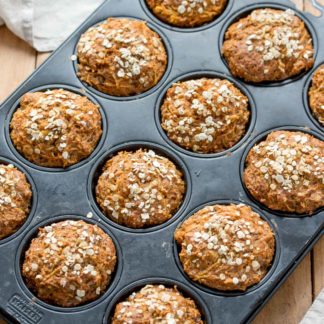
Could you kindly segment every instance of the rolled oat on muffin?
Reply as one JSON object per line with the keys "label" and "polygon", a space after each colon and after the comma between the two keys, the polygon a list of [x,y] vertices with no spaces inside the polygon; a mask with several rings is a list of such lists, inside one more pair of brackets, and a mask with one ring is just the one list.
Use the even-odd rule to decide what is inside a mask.
{"label": "rolled oat on muffin", "polygon": [[16,232],[23,224],[26,220],[31,208],[32,193],[30,185],[27,180],[25,174],[11,164],[0,164],[0,240],[9,236]]}
{"label": "rolled oat on muffin", "polygon": [[177,229],[174,236],[181,249],[179,256],[185,273],[193,280],[210,288],[225,291],[233,291],[237,290],[244,291],[248,288],[260,282],[267,273],[272,263],[275,251],[275,242],[274,235],[268,223],[248,206],[231,204],[232,205],[217,205],[204,207],[184,221]]}
{"label": "rolled oat on muffin", "polygon": [[160,80],[165,72],[168,60],[166,50],[163,42],[159,35],[148,27],[146,22],[138,20],[126,18],[108,18],[103,22],[88,29],[81,37],[77,46],[78,64],[78,75],[80,79],[97,90],[110,95],[122,97],[140,94],[155,86]]}
{"label": "rolled oat on muffin", "polygon": [[172,85],[168,90],[161,108],[161,117],[162,121],[161,125],[166,132],[168,137],[175,143],[183,148],[194,152],[203,153],[218,153],[230,148],[239,142],[246,132],[250,117],[248,98],[234,85],[230,81],[213,78],[202,78],[200,79],[178,82]]}
{"label": "rolled oat on muffin", "polygon": [[139,324],[149,324],[153,323],[168,324],[184,323],[189,324],[203,324],[201,313],[192,299],[184,297],[178,290],[176,286],[173,288],[168,288],[163,285],[147,285],[138,291],[133,293],[124,301],[117,304],[112,320],[112,324],[124,324],[128,323]]}
{"label": "rolled oat on muffin", "polygon": [[10,136],[16,149],[24,158],[37,165],[45,167],[60,167],[65,168],[73,165],[88,157],[93,152],[97,145],[102,133],[102,120],[99,107],[86,97],[63,89],[55,89],[42,92],[27,93],[22,97],[19,107],[13,115],[10,125]]}
{"label": "rolled oat on muffin", "polygon": [[313,75],[312,80],[311,86],[309,90],[309,102],[311,110],[316,119],[320,122],[323,127],[324,125],[324,64],[321,65],[321,66],[317,68]]}
{"label": "rolled oat on muffin", "polygon": [[266,8],[262,9],[255,9],[247,16],[239,20],[231,25],[226,32],[222,50],[223,54],[231,72],[235,76],[254,83],[278,81],[285,80],[311,69],[314,63],[314,50],[311,36],[304,22],[291,9],[285,10]]}
{"label": "rolled oat on muffin", "polygon": [[307,133],[296,131],[274,131],[267,135],[266,139],[257,144],[250,150],[245,163],[244,178],[244,182],[248,190],[255,199],[270,209],[278,211],[300,214],[310,214],[324,206],[324,142]]}
{"label": "rolled oat on muffin", "polygon": [[22,268],[22,275],[27,285],[35,294],[39,299],[50,304],[63,307],[76,307],[94,300],[98,298],[105,292],[109,285],[116,263],[116,252],[114,244],[111,238],[100,227],[82,221],[66,220],[39,229],[37,236],[32,240],[30,245],[25,253]]}
{"label": "rolled oat on muffin", "polygon": [[228,0],[191,0],[187,1],[179,0],[146,0],[147,5],[155,15],[161,20],[170,25],[180,27],[197,27],[212,21],[217,17],[222,14],[226,7]]}
{"label": "rolled oat on muffin", "polygon": [[96,199],[104,214],[113,221],[119,224],[132,228],[145,228],[161,224],[169,220],[178,210],[183,200],[185,191],[185,185],[182,172],[177,168],[175,164],[168,159],[155,153],[154,150],[140,149],[134,152],[122,151],[107,161],[98,180],[96,187]]}

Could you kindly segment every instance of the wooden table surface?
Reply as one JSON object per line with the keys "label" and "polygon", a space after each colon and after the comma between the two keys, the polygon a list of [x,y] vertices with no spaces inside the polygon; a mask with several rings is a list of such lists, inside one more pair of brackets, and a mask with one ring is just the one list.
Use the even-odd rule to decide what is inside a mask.
{"label": "wooden table surface", "polygon": [[[303,317],[315,298],[324,287],[324,237],[322,237],[309,254],[304,259],[258,315],[252,324],[297,324]],[[0,94],[0,103],[36,68],[46,59],[49,53],[38,53],[28,45],[15,36],[5,27],[0,27],[0,73],[1,77]],[[294,0],[298,8],[302,10],[307,10],[316,14],[316,11],[307,0]],[[317,2],[324,4],[323,0]],[[0,319],[0,324],[4,323]]]}

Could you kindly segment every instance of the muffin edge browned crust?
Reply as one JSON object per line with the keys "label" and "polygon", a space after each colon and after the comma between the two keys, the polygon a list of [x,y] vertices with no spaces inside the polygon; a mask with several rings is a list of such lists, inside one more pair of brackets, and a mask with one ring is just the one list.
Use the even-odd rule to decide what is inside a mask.
{"label": "muffin edge browned crust", "polygon": [[308,93],[309,97],[309,103],[311,110],[312,113],[322,126],[324,126],[324,64],[323,64],[317,68],[312,77],[312,81],[311,86]]}
{"label": "muffin edge browned crust", "polygon": [[[232,24],[225,33],[225,40],[223,44],[222,52],[232,74],[236,77],[242,78],[246,81],[255,83],[281,81],[297,75],[312,68],[314,61],[314,51],[311,37],[303,21],[290,9],[285,11],[274,9],[266,8],[264,9],[257,9],[247,16]],[[270,16],[270,23],[266,23],[266,16]]]}
{"label": "muffin edge browned crust", "polygon": [[204,207],[184,221],[176,230],[174,237],[181,250],[179,256],[184,272],[194,281],[213,289],[224,291],[243,291],[260,282],[268,272],[273,261],[275,250],[275,242],[274,235],[268,223],[248,206],[243,204],[237,205],[217,205]]}
{"label": "muffin edge browned crust", "polygon": [[324,195],[324,183],[323,179],[324,169],[324,142],[306,133],[295,131],[273,131],[262,141],[251,149],[245,162],[245,167],[243,178],[246,187],[253,197],[258,201],[270,209],[283,212],[302,214],[311,214],[319,208],[323,207]]}
{"label": "muffin edge browned crust", "polygon": [[97,226],[83,221],[70,220],[66,220],[40,228],[37,235],[31,242],[25,254],[22,266],[22,274],[27,286],[35,293],[37,297],[43,301],[56,306],[65,307],[75,307],[89,302],[99,298],[109,285],[116,263],[116,251],[115,246],[110,236]]}
{"label": "muffin edge browned crust", "polygon": [[78,75],[80,79],[97,90],[110,95],[120,97],[138,95],[154,87],[162,78],[166,70],[168,60],[165,46],[160,36],[154,31],[147,26],[146,22],[134,19],[120,18],[109,18],[97,26],[90,27],[81,37],[77,46],[78,56]]}
{"label": "muffin edge browned crust", "polygon": [[96,187],[96,198],[97,202],[106,216],[116,223],[132,228],[145,228],[161,224],[167,221],[176,213],[184,199],[185,185],[182,172],[169,159],[159,155],[152,150],[142,149],[134,151],[121,151],[106,162],[101,175],[99,177]]}
{"label": "muffin edge browned crust", "polygon": [[32,200],[32,194],[31,187],[26,177],[26,175],[11,164],[2,164],[0,161],[0,241],[5,238],[15,233],[21,227],[28,217],[31,208]]}
{"label": "muffin edge browned crust", "polygon": [[168,288],[162,285],[147,285],[138,291],[132,294],[123,302],[121,302],[116,305],[114,315],[112,319],[112,324],[122,324],[131,322],[135,324],[148,324],[152,323],[152,320],[157,323],[166,323],[174,319],[178,323],[199,324],[203,324],[200,313],[194,301],[190,298],[186,298],[178,291],[176,286],[173,288]]}

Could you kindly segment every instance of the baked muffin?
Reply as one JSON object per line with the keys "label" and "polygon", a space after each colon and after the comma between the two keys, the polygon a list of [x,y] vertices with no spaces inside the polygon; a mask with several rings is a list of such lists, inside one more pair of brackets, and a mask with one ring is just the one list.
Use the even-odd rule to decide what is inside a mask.
{"label": "baked muffin", "polygon": [[149,227],[161,224],[170,219],[178,209],[183,200],[185,189],[185,185],[182,172],[168,159],[155,153],[153,150],[140,149],[134,152],[122,151],[107,161],[98,180],[96,188],[96,199],[102,210],[108,218],[119,224],[132,228],[142,228]]}
{"label": "baked muffin", "polygon": [[16,232],[22,225],[25,221],[29,213],[31,205],[32,193],[30,186],[25,175],[11,164],[5,165],[0,163],[0,240]]}
{"label": "baked muffin", "polygon": [[195,27],[200,26],[213,20],[225,10],[228,0],[192,0],[188,1],[178,0],[146,0],[148,6],[155,15],[161,20],[171,25],[179,27]]}
{"label": "baked muffin", "polygon": [[309,214],[324,206],[324,142],[306,133],[294,131],[273,131],[262,141],[253,147],[249,153],[246,160],[244,174],[244,182],[251,195],[257,200],[269,208],[278,211],[295,213],[300,214]]}
{"label": "baked muffin", "polygon": [[309,92],[309,103],[313,114],[320,123],[324,126],[324,64],[322,64],[315,72],[312,78],[312,83]]}
{"label": "baked muffin", "polygon": [[192,280],[211,288],[223,291],[231,291],[235,290],[244,291],[249,287],[258,283],[266,274],[273,260],[275,249],[275,242],[274,235],[269,225],[256,213],[248,206],[241,204],[233,205],[216,205],[203,208],[187,219],[175,232],[175,239],[181,247],[180,258],[185,272]]}
{"label": "baked muffin", "polygon": [[96,89],[107,94],[115,96],[129,96],[139,94],[144,92],[156,85],[162,77],[166,69],[167,63],[167,56],[165,47],[159,35],[148,27],[146,23],[142,21],[124,18],[108,18],[107,20],[87,30],[81,37],[77,47],[78,61],[78,75],[80,79]]}
{"label": "baked muffin", "polygon": [[10,135],[14,145],[19,152],[29,161],[40,166],[47,167],[67,167],[77,163],[86,158],[94,151],[102,133],[102,121],[99,108],[86,97],[61,89],[56,89],[43,92],[26,93],[22,98],[20,102],[20,106],[14,114],[10,124]]}
{"label": "baked muffin", "polygon": [[112,240],[102,229],[97,226],[80,221],[66,220],[39,229],[37,237],[33,239],[28,249],[25,254],[22,269],[22,274],[28,287],[36,294],[38,298],[50,304],[63,307],[72,307],[81,305],[96,299],[105,292],[111,280],[111,276],[115,268],[116,260],[116,253],[114,244]]}
{"label": "baked muffin", "polygon": [[130,323],[137,324],[149,324],[153,323],[168,324],[184,323],[191,324],[201,324],[203,323],[200,312],[192,299],[186,298],[178,291],[176,286],[173,288],[167,288],[162,285],[147,285],[139,291],[133,293],[123,302],[118,303],[112,320],[112,324],[126,324]]}
{"label": "baked muffin", "polygon": [[250,113],[248,106],[248,98],[237,88],[230,82],[226,80],[204,78],[200,79],[174,83],[167,92],[166,96],[161,108],[162,126],[171,140],[175,143],[186,149],[196,152],[203,153],[215,153],[223,151],[230,148],[238,142],[244,135],[248,125]]}
{"label": "baked muffin", "polygon": [[285,11],[274,9],[266,8],[264,9],[256,9],[246,17],[231,25],[226,32],[222,51],[231,72],[235,76],[250,82],[258,83],[266,81],[281,81],[297,75],[312,68],[314,61],[314,51],[311,37],[303,21],[289,9]]}

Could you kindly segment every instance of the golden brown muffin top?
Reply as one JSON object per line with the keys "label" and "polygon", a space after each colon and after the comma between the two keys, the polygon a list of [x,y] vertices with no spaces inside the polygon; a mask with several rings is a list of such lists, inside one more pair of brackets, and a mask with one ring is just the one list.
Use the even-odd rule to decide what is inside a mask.
{"label": "golden brown muffin top", "polygon": [[188,218],[175,232],[175,238],[177,242],[181,246],[180,259],[186,273],[191,279],[209,287],[220,290],[245,290],[249,287],[259,282],[266,274],[272,262],[275,249],[275,244],[274,235],[269,225],[256,213],[248,206],[242,204],[238,205],[217,205],[205,207]]}
{"label": "golden brown muffin top", "polygon": [[110,237],[99,227],[82,221],[66,220],[47,226],[40,228],[36,238],[34,238],[25,254],[22,270],[23,276],[27,285],[39,298],[48,303],[64,307],[68,307],[77,306],[93,300],[99,297],[106,289],[109,283],[116,264],[116,253],[114,244]]}
{"label": "golden brown muffin top", "polygon": [[17,150],[27,159],[33,163],[41,166],[52,167],[66,167],[72,165],[89,156],[95,148],[100,138],[102,132],[101,125],[101,116],[98,106],[91,102],[88,98],[63,89],[55,89],[42,92],[27,93],[21,98],[20,106],[14,114],[10,126],[11,132],[10,136]]}
{"label": "golden brown muffin top", "polygon": [[128,96],[141,93],[156,85],[162,77],[165,71],[167,63],[167,57],[164,45],[159,35],[148,27],[146,22],[132,19],[122,18],[109,18],[101,23],[88,29],[81,37],[77,47],[79,63],[79,70],[78,75],[84,81],[102,92],[117,96]]}
{"label": "golden brown muffin top", "polygon": [[162,122],[162,126],[171,140],[184,148],[195,152],[208,153],[215,153],[228,149],[237,143],[245,133],[249,119],[250,113],[248,107],[248,98],[237,88],[230,82],[226,80],[206,78],[175,83],[168,91],[161,107]]}
{"label": "golden brown muffin top", "polygon": [[187,1],[179,0],[146,0],[149,7],[158,18],[165,22],[175,26],[182,27],[195,27],[200,26],[211,21],[218,16],[224,11],[228,1],[226,0],[191,0]]}
{"label": "golden brown muffin top", "polygon": [[173,288],[168,288],[163,285],[147,285],[140,290],[140,291],[132,293],[124,302],[117,304],[112,322],[112,324],[149,324],[153,323],[162,324],[178,324],[182,323],[191,324],[203,324],[199,310],[192,299],[186,298],[178,291],[176,286]]}
{"label": "golden brown muffin top", "polygon": [[285,11],[274,9],[266,8],[253,10],[252,13],[230,26],[226,33],[222,51],[228,63],[233,74],[248,81],[257,82],[283,80],[309,69],[313,66],[314,60],[314,51],[311,37],[302,20],[290,9]]}
{"label": "golden brown muffin top", "polygon": [[323,64],[319,67],[318,67],[314,74],[312,78],[312,83],[309,92],[309,96],[310,106],[313,113],[320,123],[324,126],[324,64]]}
{"label": "golden brown muffin top", "polygon": [[253,196],[268,207],[275,210],[298,213],[310,213],[323,206],[324,198],[324,142],[306,133],[294,131],[273,131],[268,135],[266,139],[253,147],[247,156],[244,174],[244,181],[246,186]]}
{"label": "golden brown muffin top", "polygon": [[12,234],[21,226],[28,214],[31,206],[31,202],[32,194],[30,186],[25,175],[11,164],[5,165],[0,163],[0,239],[8,236]]}
{"label": "golden brown muffin top", "polygon": [[99,178],[96,190],[96,199],[105,214],[114,221],[120,224],[133,228],[140,228],[152,226],[160,224],[171,218],[178,209],[183,200],[183,196],[185,191],[185,185],[181,171],[179,171],[173,162],[166,158],[157,154],[152,150],[140,149],[134,152],[122,151],[107,161]]}

